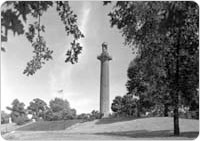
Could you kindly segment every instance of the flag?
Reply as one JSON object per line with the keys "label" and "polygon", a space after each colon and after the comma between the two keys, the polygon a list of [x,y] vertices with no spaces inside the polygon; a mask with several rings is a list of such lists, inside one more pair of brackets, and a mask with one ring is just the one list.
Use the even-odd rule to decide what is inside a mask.
{"label": "flag", "polygon": [[60,93],[63,93],[63,90],[59,90],[56,92]]}

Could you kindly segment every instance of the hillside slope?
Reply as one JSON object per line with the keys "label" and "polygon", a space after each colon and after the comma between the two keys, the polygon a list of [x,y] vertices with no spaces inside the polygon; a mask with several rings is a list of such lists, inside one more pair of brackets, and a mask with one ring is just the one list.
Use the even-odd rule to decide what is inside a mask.
{"label": "hillside slope", "polygon": [[[147,118],[137,119],[125,121],[113,122],[108,119],[97,120],[89,122],[78,124],[67,129],[65,130],[69,133],[89,133],[107,135],[116,135],[134,137],[166,137],[173,136],[173,118],[169,117],[153,117],[151,118]],[[180,128],[181,136],[190,137],[195,137],[198,135],[199,129],[199,120],[185,119],[180,119],[179,124],[180,122]]]}
{"label": "hillside slope", "polygon": [[199,132],[199,120],[180,119],[180,127],[181,135],[178,137],[173,136],[173,118],[167,117],[153,117],[155,118],[132,119],[125,120],[108,119],[104,119],[87,122],[82,123],[78,123],[64,130],[52,131],[44,130],[46,131],[19,131],[19,130],[13,133],[10,133],[3,135],[3,138],[10,140],[59,140],[74,140],[78,139],[91,140],[102,140],[100,139],[118,140],[151,139],[160,139],[158,140],[167,139],[173,140],[177,139],[181,140],[186,139],[190,140],[196,138]]}

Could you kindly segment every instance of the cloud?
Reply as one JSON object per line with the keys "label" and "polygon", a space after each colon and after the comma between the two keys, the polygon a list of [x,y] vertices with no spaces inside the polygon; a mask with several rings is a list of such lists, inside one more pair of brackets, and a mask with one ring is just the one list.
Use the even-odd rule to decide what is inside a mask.
{"label": "cloud", "polygon": [[87,30],[87,26],[86,25],[88,21],[89,17],[90,9],[91,8],[87,6],[89,5],[84,5],[82,11],[83,15],[81,21],[80,28],[82,31],[83,32],[86,34]]}
{"label": "cloud", "polygon": [[[63,48],[63,49],[57,56],[54,61],[55,61],[51,71],[49,73],[49,83],[51,96],[52,98],[57,97],[59,97],[67,99],[70,103],[73,109],[74,108],[79,112],[77,113],[86,112],[88,108],[88,103],[91,103],[89,99],[83,99],[81,96],[80,98],[80,93],[75,92],[73,89],[72,85],[76,85],[73,83],[76,78],[71,78],[73,72],[74,74],[75,70],[75,69],[80,68],[87,64],[86,53],[86,48],[84,48],[84,50],[79,57],[79,60],[83,60],[77,64],[73,65],[64,63],[65,57],[65,48]],[[86,37],[87,33],[87,23],[89,18],[90,12],[90,7],[89,3],[84,3],[82,7],[81,13],[82,13],[79,17],[80,20],[81,18],[79,25],[80,29],[84,34]],[[79,42],[82,46],[86,47],[85,40],[85,38],[81,39],[80,38]],[[58,93],[58,89],[59,90],[63,89],[63,93]],[[78,67],[74,66],[77,65],[78,65]]]}
{"label": "cloud", "polygon": [[83,55],[84,56],[86,60],[86,52],[87,50],[85,41],[87,36],[87,31],[88,31],[87,27],[88,29],[87,24],[88,22],[91,9],[89,3],[84,3],[83,7],[81,11],[81,13],[84,13],[80,16],[82,16],[81,19],[81,23],[80,21],[79,27],[82,33],[84,34],[85,38],[80,39],[79,41],[80,43],[83,47],[82,53],[79,55],[79,60],[83,59]]}

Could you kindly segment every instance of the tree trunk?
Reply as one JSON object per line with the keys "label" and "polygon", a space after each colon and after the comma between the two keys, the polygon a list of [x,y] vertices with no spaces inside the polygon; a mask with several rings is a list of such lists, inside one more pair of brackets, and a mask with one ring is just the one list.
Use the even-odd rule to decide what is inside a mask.
{"label": "tree trunk", "polygon": [[140,115],[140,102],[138,100],[137,105],[137,109],[136,107],[137,112],[137,116],[139,119]]}
{"label": "tree trunk", "polygon": [[169,104],[164,104],[164,117],[168,117],[168,111],[169,113],[168,105]]}
{"label": "tree trunk", "polygon": [[[179,116],[178,107],[178,103],[175,103],[174,108],[174,134],[175,136],[179,136],[180,135],[179,122]],[[176,98],[175,101],[179,100],[178,99],[178,98],[176,95],[177,100]],[[177,95],[179,94],[175,94]]]}
{"label": "tree trunk", "polygon": [[179,58],[180,42],[180,27],[178,30],[177,42],[176,51],[176,76],[175,76],[176,78],[175,83],[176,81],[176,86],[174,96],[174,134],[175,136],[179,136],[180,135],[179,124],[179,113],[178,109],[179,105],[179,87],[180,89],[179,84]]}

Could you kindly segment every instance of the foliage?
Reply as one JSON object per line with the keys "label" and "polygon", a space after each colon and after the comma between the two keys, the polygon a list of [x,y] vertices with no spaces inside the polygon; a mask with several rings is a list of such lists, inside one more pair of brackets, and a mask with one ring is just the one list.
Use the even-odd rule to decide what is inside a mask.
{"label": "foliage", "polygon": [[[67,50],[66,57],[67,55],[65,62],[70,62],[73,64],[78,62],[78,55],[81,53],[82,47],[78,41],[79,39],[84,37],[84,36],[78,27],[77,22],[77,15],[73,13],[69,5],[69,1],[28,1],[30,2],[24,1],[11,1],[7,2],[2,5],[1,18],[1,38],[2,42],[8,42],[8,31],[12,31],[14,35],[25,35],[27,39],[31,44],[33,48],[33,53],[34,55],[32,59],[28,62],[26,67],[23,73],[27,75],[27,76],[32,75],[45,64],[48,60],[52,59],[53,50],[51,50],[47,47],[46,42],[44,38],[40,33],[45,32],[45,26],[41,24],[40,20],[43,14],[51,7],[55,6],[59,16],[64,25],[67,36],[72,35],[73,39],[71,45],[71,49]],[[28,30],[26,31],[25,29],[27,21],[31,16],[36,21],[28,25]],[[1,47],[1,51],[5,51],[5,47]]]}
{"label": "foliage", "polygon": [[70,114],[68,115],[70,115],[69,119],[76,119],[77,114],[76,109],[75,110],[74,108],[70,110]]}
{"label": "foliage", "polygon": [[42,100],[38,98],[35,98],[34,100],[33,98],[33,102],[32,100],[27,108],[28,112],[33,115],[33,118],[37,120],[41,117],[42,118],[44,118],[44,114],[47,109],[47,104]]}
{"label": "foliage", "polygon": [[64,100],[60,98],[56,98],[54,99],[49,102],[50,108],[51,108],[53,112],[57,112],[61,111],[65,108],[66,109],[70,109],[70,106],[68,101],[66,100]]}
{"label": "foliage", "polygon": [[[169,109],[170,103],[172,100],[170,97],[169,92],[166,85],[167,85],[167,81],[166,83],[162,83],[165,82],[162,78],[162,81],[152,81],[148,80],[145,76],[147,72],[145,71],[143,67],[145,66],[142,64],[143,59],[138,57],[132,61],[129,66],[128,71],[128,80],[126,84],[127,90],[128,90],[128,94],[131,94],[139,97],[137,105],[138,105],[138,116],[140,116],[140,113],[144,114],[147,112],[151,113],[154,112],[154,115],[156,110],[162,110],[156,115],[163,115],[168,116]],[[158,105],[165,108],[158,109],[156,105]],[[151,69],[153,68],[148,68]]]}
{"label": "foliage", "polygon": [[151,97],[149,94],[149,89],[148,91],[149,86],[149,82],[147,80],[146,82],[145,76],[144,78],[145,73],[143,70],[143,65],[141,62],[141,58],[138,57],[130,63],[127,73],[128,77],[128,82],[127,80],[126,86],[128,91],[128,95],[130,95],[138,97],[137,106],[137,116],[140,117],[140,114],[145,114],[146,112],[150,112],[151,107],[153,107],[155,103],[154,104],[155,100],[152,95]]}
{"label": "foliage", "polygon": [[74,39],[72,43],[71,44],[71,49],[68,50],[66,54],[67,56],[65,62],[71,62],[73,64],[77,62],[78,62],[78,56],[81,52],[82,48],[80,44],[80,43],[77,42],[77,40],[84,37],[84,36],[79,29],[77,23],[77,15],[72,13],[74,12],[70,9],[69,2],[65,2],[59,1],[55,3],[57,3],[57,10],[61,19],[61,20],[64,24],[67,35],[67,36],[71,34],[72,35]]}
{"label": "foliage", "polygon": [[29,121],[31,121],[24,115],[21,116],[16,118],[15,123],[18,125],[22,125],[28,122]]}
{"label": "foliage", "polygon": [[103,114],[102,115],[99,111],[93,110],[91,113],[90,118],[91,120],[100,119],[102,118]]}
{"label": "foliage", "polygon": [[44,113],[44,115],[43,119],[47,121],[51,121],[55,119],[53,119],[53,112],[52,111],[48,106],[47,109]]}
{"label": "foliage", "polygon": [[63,120],[76,119],[76,111],[75,109],[71,109],[68,101],[60,98],[56,98],[50,101],[49,104],[49,108],[47,105],[44,101],[38,98],[34,98],[30,103],[26,110],[24,107],[25,107],[24,103],[18,101],[20,100],[16,99],[15,99],[12,104],[12,108],[8,107],[6,108],[10,110],[11,110],[11,114],[10,114],[12,121],[18,124],[22,124],[28,121],[29,121],[27,117],[27,113],[31,114],[34,116],[31,118],[38,120],[42,118],[43,120],[52,121],[59,120]]}
{"label": "foliage", "polygon": [[68,101],[66,100],[64,100],[60,98],[56,98],[54,99],[49,102],[49,106],[50,106],[46,113],[46,119],[49,120],[61,120],[74,119],[76,116],[76,111],[75,109],[71,109]]}
{"label": "foliage", "polygon": [[168,103],[173,106],[174,114],[174,134],[179,136],[179,126],[178,117],[179,119],[178,107],[182,104],[191,106],[192,97],[197,97],[198,79],[198,52],[199,43],[198,38],[199,34],[198,32],[199,28],[198,13],[198,5],[193,2],[145,2],[147,1],[139,2],[122,2],[120,1],[115,4],[112,11],[109,13],[111,26],[115,26],[121,31],[122,35],[125,39],[125,43],[133,48],[134,47],[138,54],[141,64],[139,69],[141,69],[144,82],[147,81],[149,94],[154,97],[157,102],[159,103],[164,100],[166,96],[170,102]]}
{"label": "foliage", "polygon": [[23,124],[28,121],[26,110],[24,107],[25,107],[25,105],[22,101],[21,103],[18,99],[15,99],[12,103],[12,107],[7,107],[7,109],[11,111],[11,114],[10,114],[12,122],[19,124]]}
{"label": "foliage", "polygon": [[120,114],[122,113],[122,106],[123,108],[122,101],[122,97],[120,96],[116,96],[111,105],[111,108],[113,112]]}
{"label": "foliage", "polygon": [[71,109],[68,111],[69,110],[64,110],[63,115],[63,119],[66,120],[71,119],[75,119],[76,117],[76,110],[75,109]]}
{"label": "foliage", "polygon": [[77,115],[77,119],[82,119],[84,121],[90,121],[98,119],[101,119],[103,116],[103,114],[96,110],[92,110],[92,112],[90,113],[84,113]]}
{"label": "foliage", "polygon": [[117,114],[119,116],[135,116],[136,118],[137,114],[136,116],[137,112],[137,100],[135,98],[134,99],[132,95],[128,94],[126,95],[122,96],[124,97],[118,96],[117,95],[113,101],[111,108],[113,112]]}
{"label": "foliage", "polygon": [[136,109],[137,107],[137,101],[134,97],[133,99],[133,95],[124,95],[122,101],[123,105],[124,105],[123,109],[123,113],[126,113],[126,116],[136,116],[137,112],[136,114],[137,111]]}
{"label": "foliage", "polygon": [[10,118],[9,114],[5,113],[7,112],[1,111],[1,124],[9,123],[9,116]]}
{"label": "foliage", "polygon": [[88,120],[90,116],[90,114],[83,113],[78,115],[77,114],[77,119],[81,119]]}

